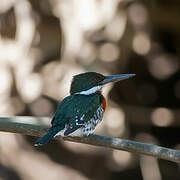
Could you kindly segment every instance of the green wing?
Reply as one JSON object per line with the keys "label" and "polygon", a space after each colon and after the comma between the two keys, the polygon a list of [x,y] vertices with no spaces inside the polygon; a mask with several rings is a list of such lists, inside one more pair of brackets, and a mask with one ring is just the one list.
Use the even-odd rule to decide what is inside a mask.
{"label": "green wing", "polygon": [[[82,123],[86,121],[89,121],[93,116],[97,109],[101,104],[102,95],[95,93],[96,94],[88,95],[74,95],[66,97],[62,102],[58,105],[57,110],[51,123],[53,127],[54,126],[60,126],[65,127],[65,124],[70,123],[75,125],[76,122],[80,120],[81,122]],[[76,129],[78,128],[77,126]]]}
{"label": "green wing", "polygon": [[67,96],[69,97],[64,98],[58,106],[53,118],[51,122],[52,126],[63,125],[61,126],[65,125],[68,120],[67,118],[66,120],[66,112],[68,108],[68,106],[72,100],[73,97],[71,96]]}

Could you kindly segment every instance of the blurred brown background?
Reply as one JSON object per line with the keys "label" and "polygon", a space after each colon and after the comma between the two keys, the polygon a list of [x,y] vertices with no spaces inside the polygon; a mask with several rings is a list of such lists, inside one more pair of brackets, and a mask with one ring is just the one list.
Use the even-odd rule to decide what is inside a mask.
{"label": "blurred brown background", "polygon": [[[141,141],[178,149],[180,145],[180,28],[180,0],[142,0],[138,1],[132,0],[44,0],[0,0],[0,7],[0,116],[52,116],[59,101],[68,95],[72,76],[81,72],[90,71],[96,71],[107,75],[121,73],[137,73],[136,78],[108,86],[104,90],[104,94],[107,98],[108,108],[102,123],[97,129],[95,133],[111,136]],[[54,141],[46,146],[38,148],[33,148],[34,137],[27,137],[16,134],[4,133],[0,132],[0,179],[5,180],[54,180],[58,179],[67,180],[102,180],[130,179],[137,180],[179,180],[180,174],[179,166],[174,163],[145,156],[136,155],[126,152],[74,143],[59,141]],[[29,122],[33,123],[44,123],[42,122]]]}

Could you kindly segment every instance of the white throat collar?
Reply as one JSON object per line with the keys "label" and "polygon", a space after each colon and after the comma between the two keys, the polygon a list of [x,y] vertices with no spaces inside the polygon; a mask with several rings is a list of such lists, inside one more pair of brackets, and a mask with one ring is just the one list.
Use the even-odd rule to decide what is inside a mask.
{"label": "white throat collar", "polygon": [[96,86],[87,90],[76,93],[74,94],[88,95],[92,94],[103,89],[101,88],[104,86]]}

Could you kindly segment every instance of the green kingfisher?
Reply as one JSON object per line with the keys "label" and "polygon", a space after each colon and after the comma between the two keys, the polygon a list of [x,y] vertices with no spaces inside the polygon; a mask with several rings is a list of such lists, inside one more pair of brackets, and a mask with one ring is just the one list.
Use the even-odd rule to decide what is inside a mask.
{"label": "green kingfisher", "polygon": [[96,127],[101,121],[104,113],[106,109],[106,101],[102,93],[102,89],[104,85],[110,82],[117,82],[135,76],[135,74],[121,74],[117,75],[105,76],[99,73],[93,72],[87,72],[76,75],[73,77],[70,89],[70,95],[63,99],[61,103],[58,106],[53,118],[51,122],[51,127],[46,135],[42,137],[35,142],[35,146],[43,145],[46,144],[56,136],[87,136],[93,133]]}

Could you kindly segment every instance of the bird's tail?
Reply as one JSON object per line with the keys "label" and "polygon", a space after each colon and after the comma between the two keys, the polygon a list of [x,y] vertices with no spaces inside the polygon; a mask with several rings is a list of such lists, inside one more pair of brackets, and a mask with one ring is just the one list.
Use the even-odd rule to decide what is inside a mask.
{"label": "bird's tail", "polygon": [[54,138],[54,136],[62,129],[59,127],[54,127],[56,128],[51,128],[47,134],[46,134],[42,137],[35,141],[34,146],[41,146],[46,144]]}

